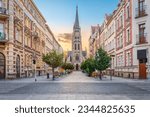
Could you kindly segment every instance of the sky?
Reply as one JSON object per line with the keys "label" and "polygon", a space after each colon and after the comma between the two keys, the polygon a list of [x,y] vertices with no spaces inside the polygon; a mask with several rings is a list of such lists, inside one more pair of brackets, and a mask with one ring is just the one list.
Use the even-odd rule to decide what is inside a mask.
{"label": "sky", "polygon": [[73,26],[75,21],[75,17],[76,7],[78,4],[79,16],[79,20],[82,34],[82,44],[83,50],[88,49],[88,40],[90,36],[91,25],[92,26],[94,26],[98,24],[101,24],[103,21],[106,13],[109,14],[113,12],[117,7],[118,1],[120,0],[34,0],[37,6],[45,18],[49,26],[54,34],[56,38],[62,46],[65,51],[71,50],[71,34],[73,31]]}

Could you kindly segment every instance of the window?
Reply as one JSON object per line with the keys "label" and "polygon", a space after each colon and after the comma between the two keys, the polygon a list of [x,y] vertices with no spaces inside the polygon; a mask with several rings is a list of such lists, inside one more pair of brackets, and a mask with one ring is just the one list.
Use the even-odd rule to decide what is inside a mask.
{"label": "window", "polygon": [[127,52],[126,57],[126,63],[127,61],[126,65],[128,66],[131,66],[131,52]]}
{"label": "window", "polygon": [[120,39],[118,37],[117,42],[117,48],[119,48],[120,44]]}
{"label": "window", "polygon": [[137,42],[138,40],[138,44],[142,44],[147,43],[145,29],[145,23],[141,24],[139,26],[139,34]]}
{"label": "window", "polygon": [[120,27],[119,18],[117,21],[118,29]]}
{"label": "window", "polygon": [[126,41],[128,45],[130,41],[130,30],[128,28],[127,33],[127,41]]}
{"label": "window", "polygon": [[27,43],[28,39],[27,36],[25,36],[25,44],[27,47]]}
{"label": "window", "polygon": [[123,47],[123,38],[121,34],[120,41],[120,47]]}
{"label": "window", "polygon": [[17,41],[19,41],[19,32],[16,28],[16,34],[15,32],[16,35],[15,36]]}
{"label": "window", "polygon": [[130,17],[130,8],[131,7],[127,6],[127,19],[131,18]]}
{"label": "window", "polygon": [[145,31],[145,23],[141,24],[139,26],[139,35],[144,35]]}
{"label": "window", "polygon": [[124,25],[123,24],[123,16],[121,14],[120,19],[120,24],[121,22],[120,26]]}
{"label": "window", "polygon": [[0,23],[0,39],[2,39],[3,40],[5,35],[4,34],[4,25]]}
{"label": "window", "polygon": [[28,39],[28,46],[31,47],[31,40],[29,36]]}
{"label": "window", "polygon": [[4,6],[2,4],[2,0],[0,0],[0,7]]}
{"label": "window", "polygon": [[141,17],[146,15],[146,11],[145,0],[138,0],[138,4],[137,13],[137,17]]}
{"label": "window", "polygon": [[77,48],[76,43],[75,45],[75,51]]}
{"label": "window", "polygon": [[123,66],[123,55],[121,55],[121,66]]}
{"label": "window", "polygon": [[120,65],[120,55],[117,56],[117,62],[116,60],[117,64],[118,68]]}
{"label": "window", "polygon": [[0,31],[1,33],[4,32],[4,26],[1,22],[0,24]]}
{"label": "window", "polygon": [[139,0],[138,7],[139,5],[139,11],[143,11],[144,10],[145,0]]}
{"label": "window", "polygon": [[78,50],[80,50],[80,44],[78,44]]}

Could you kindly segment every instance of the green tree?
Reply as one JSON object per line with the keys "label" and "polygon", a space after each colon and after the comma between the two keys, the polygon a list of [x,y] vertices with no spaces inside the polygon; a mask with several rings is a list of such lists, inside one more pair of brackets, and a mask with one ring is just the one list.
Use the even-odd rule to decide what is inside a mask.
{"label": "green tree", "polygon": [[70,63],[68,63],[68,69],[70,70],[74,70],[74,65]]}
{"label": "green tree", "polygon": [[67,69],[67,63],[63,63],[61,67],[62,68],[66,71]]}
{"label": "green tree", "polygon": [[96,69],[100,71],[100,73],[99,78],[102,79],[102,71],[106,70],[109,66],[110,68],[110,64],[111,58],[107,53],[106,51],[101,48],[97,50],[99,51],[96,52],[95,60],[96,64],[94,65],[96,65]]}
{"label": "green tree", "polygon": [[86,67],[87,69],[86,61],[83,61],[81,64],[80,69],[81,67],[81,71],[82,69],[85,73]]}
{"label": "green tree", "polygon": [[74,65],[70,63],[63,63],[61,67],[66,71],[67,70],[73,70],[74,69]]}
{"label": "green tree", "polygon": [[81,64],[81,69],[87,73],[88,73],[88,74],[90,77],[95,70],[95,60],[92,58],[90,58],[86,60]]}
{"label": "green tree", "polygon": [[54,74],[55,68],[59,67],[59,65],[60,67],[63,62],[63,54],[60,54],[53,50],[54,51],[52,51],[45,55],[43,55],[43,61],[51,67],[52,67],[53,79],[54,81],[55,75]]}

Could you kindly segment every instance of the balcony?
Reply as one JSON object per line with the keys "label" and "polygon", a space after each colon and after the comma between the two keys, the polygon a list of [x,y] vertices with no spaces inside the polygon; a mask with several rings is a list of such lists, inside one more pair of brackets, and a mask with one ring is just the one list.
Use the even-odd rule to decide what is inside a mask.
{"label": "balcony", "polygon": [[143,17],[148,15],[147,12],[147,6],[145,4],[142,8],[138,8],[140,7],[136,8],[136,14],[135,18],[138,18]]}
{"label": "balcony", "polygon": [[26,34],[31,35],[31,30],[29,26],[25,25],[24,28],[24,30]]}
{"label": "balcony", "polygon": [[147,34],[145,33],[143,34],[138,34],[137,36],[136,45],[145,44],[149,43],[148,42],[147,38]]}
{"label": "balcony", "polygon": [[0,19],[2,20],[6,20],[8,17],[8,12],[6,8],[0,7]]}
{"label": "balcony", "polygon": [[126,42],[126,46],[130,45],[131,44],[131,40]]}
{"label": "balcony", "polygon": [[42,40],[42,46],[45,46],[45,42],[46,41]]}
{"label": "balcony", "polygon": [[2,32],[0,32],[0,43],[6,43],[7,42],[6,38],[6,34]]}
{"label": "balcony", "polygon": [[131,17],[127,17],[125,21],[127,22],[125,23],[130,23],[131,19]]}
{"label": "balcony", "polygon": [[36,32],[32,32],[32,35],[34,39],[38,39],[39,38],[39,34]]}
{"label": "balcony", "polygon": [[123,44],[119,46],[118,45],[117,50],[119,50],[123,48]]}
{"label": "balcony", "polygon": [[19,26],[23,27],[23,20],[22,16],[18,15],[20,14],[15,13],[14,17],[14,21],[15,25],[19,25]]}

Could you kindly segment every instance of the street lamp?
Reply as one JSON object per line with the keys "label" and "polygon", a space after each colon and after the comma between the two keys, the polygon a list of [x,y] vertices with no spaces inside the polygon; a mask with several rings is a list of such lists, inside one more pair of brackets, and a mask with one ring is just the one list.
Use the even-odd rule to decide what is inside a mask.
{"label": "street lamp", "polygon": [[34,65],[34,73],[35,83],[37,81],[36,76],[36,55],[34,51],[33,57],[33,61],[32,61]]}
{"label": "street lamp", "polygon": [[37,81],[36,76],[36,61],[37,60],[33,59],[34,69],[35,73],[34,74],[35,81]]}

